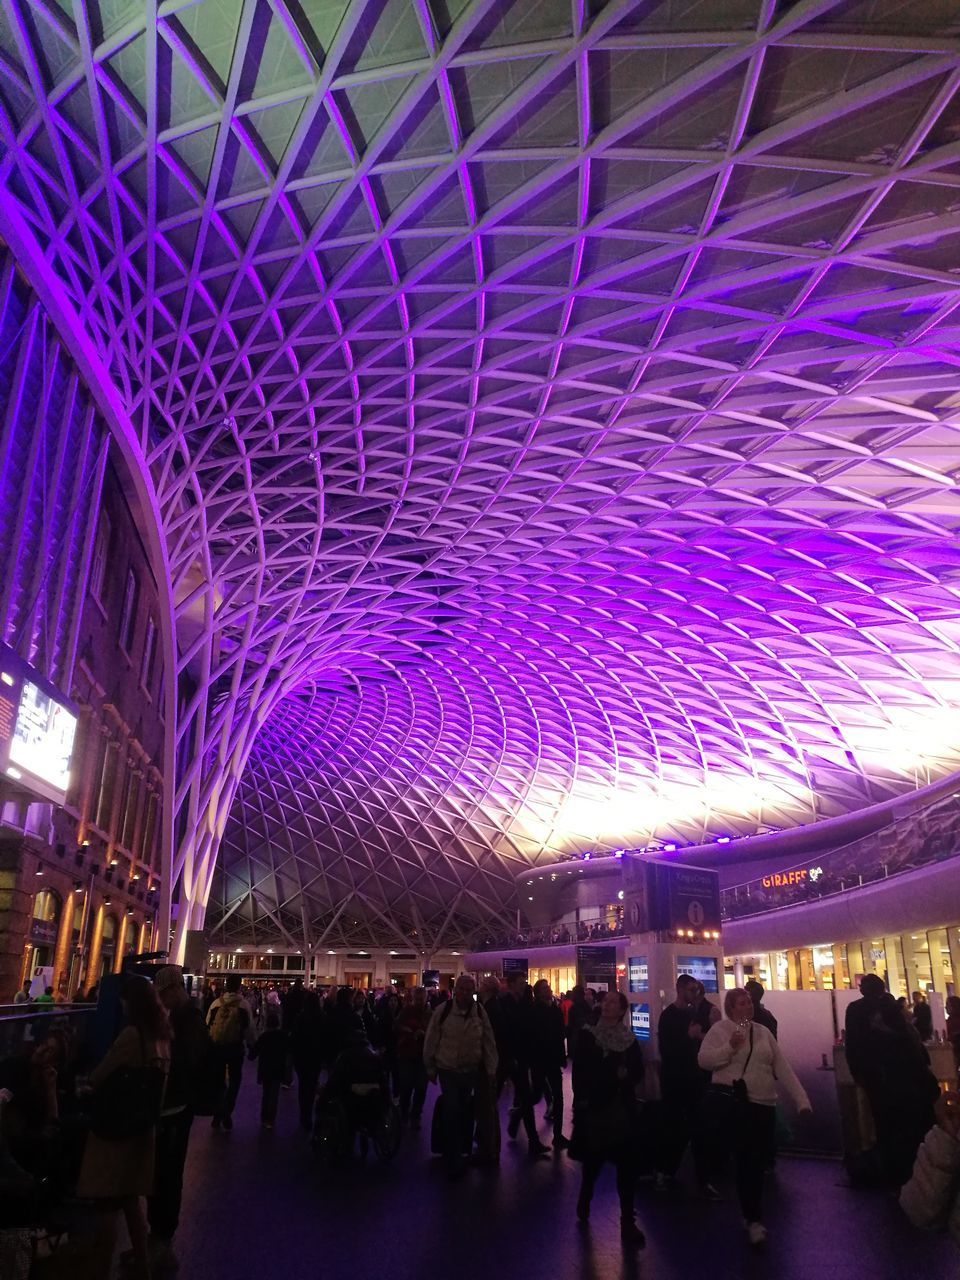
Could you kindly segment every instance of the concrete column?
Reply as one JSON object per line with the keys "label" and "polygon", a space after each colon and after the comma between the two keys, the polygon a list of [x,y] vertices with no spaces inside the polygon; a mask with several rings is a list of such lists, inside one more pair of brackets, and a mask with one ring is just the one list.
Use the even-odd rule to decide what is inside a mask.
{"label": "concrete column", "polygon": [[102,947],[102,936],[105,913],[105,909],[102,903],[95,910],[93,931],[87,957],[87,963],[82,986],[85,990],[98,981]]}
{"label": "concrete column", "polygon": [[901,939],[897,936],[884,936],[885,961],[889,989],[894,996],[898,997],[902,994],[901,984],[907,984],[907,979],[903,964]]}
{"label": "concrete column", "polygon": [[943,930],[935,929],[927,932],[926,937],[928,945],[931,970],[931,977],[934,990],[942,995],[947,995],[947,983],[942,954],[942,938]]}
{"label": "concrete column", "polygon": [[22,986],[25,951],[29,931],[35,885],[33,878],[34,866],[24,867],[26,855],[21,839],[0,842],[0,1003],[12,1002],[17,990]]}
{"label": "concrete column", "polygon": [[113,972],[117,974],[121,972],[124,956],[124,951],[129,924],[131,923],[129,916],[124,912],[120,917],[120,921],[116,941],[116,949],[114,957]]}
{"label": "concrete column", "polygon": [[946,927],[947,938],[954,978],[954,994],[960,994],[960,927],[954,925]]}
{"label": "concrete column", "polygon": [[73,926],[73,918],[76,900],[75,891],[71,891],[64,899],[61,910],[61,915],[54,954],[53,986],[55,993],[60,992],[61,986],[66,985],[69,975],[70,960]]}

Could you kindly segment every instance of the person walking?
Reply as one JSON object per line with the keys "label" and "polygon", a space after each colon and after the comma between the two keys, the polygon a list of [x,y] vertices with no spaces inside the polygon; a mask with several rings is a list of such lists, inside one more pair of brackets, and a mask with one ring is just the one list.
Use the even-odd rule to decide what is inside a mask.
{"label": "person walking", "polygon": [[778,1031],[778,1022],[776,1018],[763,1004],[765,990],[761,983],[754,979],[750,979],[744,983],[744,989],[751,998],[754,1007],[753,1020],[756,1025],[764,1025],[776,1039]]}
{"label": "person walking", "polygon": [[266,1029],[249,1050],[250,1059],[258,1061],[257,1078],[262,1090],[260,1121],[262,1127],[272,1129],[275,1124],[280,1091],[285,1079],[288,1047],[288,1037],[281,1027],[281,1019],[277,1012],[272,1010],[267,1014]]}
{"label": "person walking", "polygon": [[899,1186],[909,1179],[917,1149],[933,1122],[933,1105],[939,1092],[938,1085],[929,1067],[929,1058],[914,1027],[900,1012],[895,998],[887,992],[880,977],[869,973],[860,982],[861,999],[848,1006],[845,1023],[845,1043],[847,1062],[855,1082],[863,1088],[868,1100],[874,1124],[880,1178],[892,1185]]}
{"label": "person walking", "polygon": [[227,975],[224,994],[213,1002],[207,1016],[207,1025],[225,1076],[226,1086],[222,1101],[212,1119],[212,1128],[230,1130],[233,1126],[232,1118],[241,1084],[245,1049],[253,1043],[254,1031],[252,1014],[242,994],[242,982],[239,974]]}
{"label": "person walking", "polygon": [[326,1015],[317,992],[312,990],[305,993],[301,1010],[294,1020],[291,1036],[292,1056],[298,1084],[298,1103],[300,1127],[305,1130],[311,1129],[318,1084],[323,1065],[329,1051],[329,1035]]}
{"label": "person walking", "polygon": [[500,997],[499,1006],[501,1012],[503,1041],[508,1058],[506,1072],[514,1088],[514,1102],[510,1112],[507,1129],[510,1138],[515,1139],[522,1123],[527,1137],[529,1157],[536,1158],[549,1154],[550,1147],[541,1142],[537,1133],[533,1107],[533,1091],[531,1079],[532,1029],[533,996],[525,976],[520,973],[512,973],[506,978],[507,992]]}
{"label": "person walking", "polygon": [[573,1067],[573,1132],[569,1156],[582,1162],[582,1180],[575,1213],[582,1226],[588,1225],[594,1190],[604,1162],[614,1164],[620,1208],[621,1238],[626,1247],[642,1248],[646,1238],[636,1223],[634,1201],[640,1134],[640,1104],[636,1093],[645,1075],[642,1051],[631,1029],[623,1020],[630,1003],[624,995],[614,989],[603,996],[597,1025],[585,1025],[579,1033]]}
{"label": "person walking", "polygon": [[[156,1127],[162,1110],[164,1089],[170,1061],[171,1029],[169,1019],[149,979],[128,973],[123,982],[121,1000],[126,1024],[91,1074],[93,1121],[85,1143],[76,1193],[80,1198],[101,1202],[103,1214],[96,1245],[102,1275],[109,1275],[116,1234],[115,1216],[118,1209],[123,1213],[132,1248],[128,1274],[132,1280],[149,1280],[150,1270],[147,1229],[141,1198],[150,1194],[154,1188]],[[137,1097],[144,1102],[135,1116],[120,1100],[130,1092],[120,1088],[120,1082],[136,1077],[146,1085]]]}
{"label": "person walking", "polygon": [[464,1157],[464,1136],[471,1126],[481,1074],[492,1092],[497,1070],[497,1052],[490,1020],[475,999],[476,984],[472,976],[464,974],[456,980],[453,999],[434,1010],[426,1034],[424,1044],[424,1063],[431,1083],[439,1079],[443,1109],[443,1156],[449,1177],[457,1176],[462,1169]]}
{"label": "person walking", "polygon": [[541,978],[533,987],[533,1003],[530,1015],[531,1021],[530,1051],[531,1057],[531,1079],[534,1101],[546,1096],[549,1110],[546,1118],[553,1121],[553,1151],[558,1154],[570,1145],[563,1133],[564,1108],[563,1085],[563,1071],[566,1064],[565,1031],[562,1011],[558,1003],[553,997],[549,982]]}
{"label": "person walking", "polygon": [[154,989],[169,1018],[171,1030],[169,1074],[163,1108],[156,1134],[154,1187],[147,1203],[147,1216],[150,1228],[149,1253],[152,1268],[156,1271],[174,1271],[178,1265],[172,1243],[179,1224],[185,1163],[194,1113],[211,1047],[203,1015],[186,992],[181,966],[167,965],[156,972],[154,979]]}
{"label": "person walking", "polygon": [[426,1001],[426,991],[421,987],[414,987],[407,994],[397,1019],[395,1031],[397,1066],[399,1078],[399,1102],[402,1122],[415,1131],[420,1128],[427,1084],[427,1074],[423,1053],[425,1037],[432,1016]]}
{"label": "person walking", "polygon": [[31,1002],[31,982],[28,978],[23,984],[21,988],[17,992],[14,997],[14,1004],[17,1005]]}
{"label": "person walking", "polygon": [[912,1002],[912,1007],[911,1011],[913,1024],[922,1043],[926,1043],[933,1038],[933,1024],[932,1011],[925,994],[920,991],[914,991],[911,996]]}
{"label": "person walking", "polygon": [[702,1006],[700,982],[689,974],[680,974],[676,984],[676,998],[663,1010],[658,1023],[661,1095],[664,1113],[664,1122],[658,1158],[660,1183],[676,1177],[688,1143],[692,1151],[695,1178],[700,1194],[707,1199],[715,1200],[720,1197],[714,1185],[715,1163],[704,1121],[703,1098],[711,1076],[699,1064],[698,1055],[701,1044],[710,1027],[713,1008],[710,1004],[705,1018]]}
{"label": "person walking", "polygon": [[575,1059],[579,1035],[582,1029],[596,1021],[594,1008],[587,998],[585,988],[578,984],[571,989],[570,996],[570,1003],[567,1018],[567,1050],[568,1056],[571,1061]]}
{"label": "person walking", "polygon": [[732,1149],[735,1162],[737,1193],[751,1246],[762,1247],[766,1239],[762,1199],[764,1175],[772,1160],[775,1146],[775,1110],[779,1083],[792,1098],[801,1117],[811,1113],[810,1100],[775,1038],[767,1028],[753,1022],[753,1001],[744,989],[727,990],[724,1000],[724,1017],[710,1028],[700,1046],[698,1057],[701,1068],[711,1072],[710,1099],[719,1129],[719,1140]]}

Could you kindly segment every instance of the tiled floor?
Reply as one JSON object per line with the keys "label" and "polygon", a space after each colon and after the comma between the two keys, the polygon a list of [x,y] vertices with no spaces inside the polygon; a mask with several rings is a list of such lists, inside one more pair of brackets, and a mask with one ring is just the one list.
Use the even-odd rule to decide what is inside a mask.
{"label": "tiled floor", "polygon": [[428,1133],[407,1134],[396,1162],[383,1167],[373,1157],[334,1174],[318,1166],[305,1135],[297,1131],[295,1090],[283,1092],[277,1128],[259,1129],[254,1072],[248,1069],[232,1133],[212,1132],[207,1121],[196,1120],[188,1163],[183,1220],[177,1242],[183,1280],[506,1280],[637,1278],[641,1280],[753,1280],[754,1276],[782,1280],[949,1280],[960,1278],[960,1256],[948,1239],[917,1234],[903,1219],[892,1196],[848,1190],[839,1164],[781,1159],[769,1190],[770,1243],[764,1255],[753,1255],[746,1246],[733,1199],[717,1204],[640,1190],[637,1214],[649,1238],[645,1252],[626,1259],[620,1247],[617,1204],[610,1169],[598,1188],[590,1231],[584,1234],[573,1219],[580,1167],[565,1157],[528,1162],[524,1142],[505,1142],[500,1170],[470,1170],[461,1182],[449,1185],[428,1152]]}

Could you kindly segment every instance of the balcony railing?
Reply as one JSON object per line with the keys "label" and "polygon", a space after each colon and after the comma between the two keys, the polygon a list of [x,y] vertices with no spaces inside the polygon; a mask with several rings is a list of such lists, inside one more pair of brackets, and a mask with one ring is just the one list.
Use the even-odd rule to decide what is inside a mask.
{"label": "balcony railing", "polygon": [[769,875],[755,878],[725,889],[720,893],[723,920],[731,920],[812,902],[846,892],[955,857],[960,853],[960,793],[954,793],[935,802],[923,810],[895,819],[880,829],[813,858],[785,865]]}

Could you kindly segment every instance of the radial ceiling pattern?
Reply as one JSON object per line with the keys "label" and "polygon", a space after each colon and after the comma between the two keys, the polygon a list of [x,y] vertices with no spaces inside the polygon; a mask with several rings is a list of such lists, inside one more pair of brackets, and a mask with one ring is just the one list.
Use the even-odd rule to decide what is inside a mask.
{"label": "radial ceiling pattern", "polygon": [[186,834],[177,865],[185,891],[232,937],[280,930],[299,942],[460,938],[514,910],[512,877],[525,864],[582,844],[683,838],[809,821],[897,793],[957,765],[960,406],[957,309],[960,304],[960,16],[952,0],[361,0],[165,0],[0,0],[0,176],[100,350],[140,432],[166,516],[186,671],[198,682],[195,758],[180,789]]}

